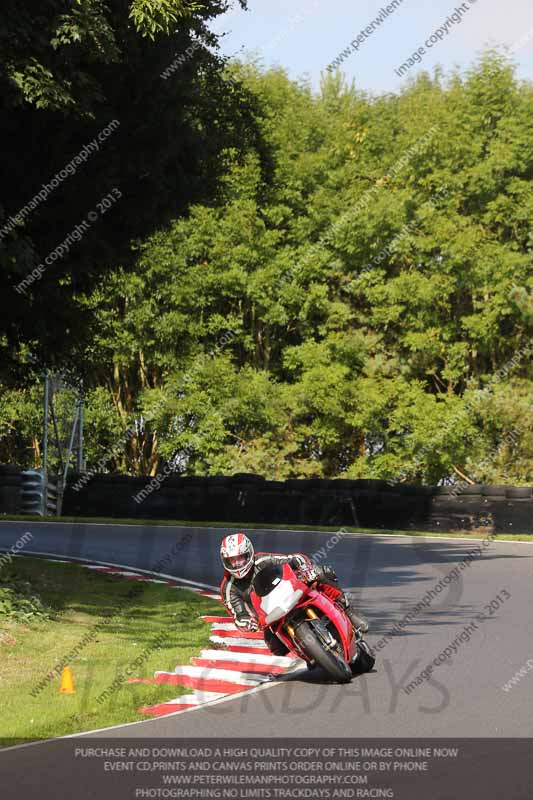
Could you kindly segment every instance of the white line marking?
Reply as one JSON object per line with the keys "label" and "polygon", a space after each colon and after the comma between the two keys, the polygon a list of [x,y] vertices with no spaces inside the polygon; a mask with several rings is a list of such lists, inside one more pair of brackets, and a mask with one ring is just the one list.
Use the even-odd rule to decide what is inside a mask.
{"label": "white line marking", "polygon": [[268,652],[270,652],[265,642],[259,639],[251,639],[232,637],[225,637],[214,635],[212,635],[208,638],[211,642],[228,646],[232,645],[251,647],[264,649]]}
{"label": "white line marking", "polygon": [[226,622],[222,623],[217,622],[215,623],[210,623],[213,630],[232,631],[239,634],[239,628],[235,624]]}
{"label": "white line marking", "polygon": [[[58,521],[48,522],[33,520],[0,520],[2,522],[23,526],[34,525],[77,525],[107,527],[125,527],[131,529],[139,528],[144,526],[121,523],[113,523],[108,521],[100,523],[88,522],[62,522]],[[233,527],[237,530],[239,526],[226,526],[214,527],[206,526],[198,527],[179,525],[171,525],[159,526],[155,523],[152,527],[161,530],[196,531],[211,531],[215,532],[227,530]],[[294,534],[302,533],[307,534],[335,534],[335,530],[328,531],[324,530],[311,530],[272,528],[250,528],[251,535],[258,533],[276,533],[280,532]],[[385,538],[398,538],[413,537],[413,533],[409,531],[401,533],[373,533],[362,530],[343,533],[343,536],[361,536]],[[465,538],[459,537],[449,537],[443,535],[437,536],[420,532],[416,538],[424,538],[439,541],[461,541],[470,542],[474,540],[483,540],[486,536],[475,534]],[[516,540],[493,540],[497,544],[518,544],[533,545],[533,541]],[[205,587],[215,590],[219,587],[211,586]],[[0,549],[4,553],[7,549]],[[95,559],[92,563],[99,563]]]}
{"label": "white line marking", "polygon": [[199,658],[216,661],[226,661],[262,664],[270,666],[291,667],[294,665],[295,659],[282,656],[276,656],[259,654],[218,650],[202,650]]}
{"label": "white line marking", "polygon": [[[176,588],[187,588],[195,586],[213,590],[217,590],[216,586],[205,584],[175,576],[134,567],[139,574],[154,575],[178,583],[183,583],[188,585],[181,587],[173,587]],[[79,566],[85,566],[85,563],[113,567],[118,567],[125,570],[131,569],[131,565],[115,564],[117,563],[100,561],[96,559],[89,559],[76,556],[73,555],[71,563],[82,562]],[[61,557],[65,555],[46,552],[25,550],[23,555],[34,555],[46,557],[53,556]],[[0,547],[0,552],[8,552]]]}
{"label": "white line marking", "polygon": [[[123,570],[114,569],[112,570],[104,568],[96,568],[106,574],[113,575],[117,575],[127,577],[144,577],[139,572],[135,572]],[[84,566],[86,565],[81,565]]]}
{"label": "white line marking", "polygon": [[215,600],[222,600],[220,593],[216,593],[207,592],[201,589],[195,588],[191,589],[197,593]]}
{"label": "white line marking", "polygon": [[227,696],[226,693],[222,693],[196,690],[192,693],[183,695],[177,698],[154,703],[149,706],[144,706],[148,709],[162,705],[179,705],[183,704],[190,705],[201,705]]}
{"label": "white line marking", "polygon": [[242,672],[212,667],[204,667],[189,665],[178,665],[172,674],[164,671],[156,671],[154,675],[178,675],[201,678],[207,680],[225,681],[236,684],[245,685],[253,685],[264,680],[262,676],[256,675],[253,679],[247,674]]}
{"label": "white line marking", "polygon": [[202,704],[226,697],[226,693],[221,693],[208,691],[196,690],[190,695],[185,695],[181,698],[176,700],[176,703],[185,698],[188,703],[189,698],[193,698],[198,704]]}

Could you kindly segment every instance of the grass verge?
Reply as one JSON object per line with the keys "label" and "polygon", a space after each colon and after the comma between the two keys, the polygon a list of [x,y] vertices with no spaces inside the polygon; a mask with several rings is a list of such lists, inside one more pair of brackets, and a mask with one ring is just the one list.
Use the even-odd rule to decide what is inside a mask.
{"label": "grass verge", "polygon": [[[33,593],[39,597],[52,616],[47,620],[10,620],[0,614],[0,746],[79,732],[146,718],[137,712],[141,706],[154,704],[175,698],[190,690],[172,686],[127,683],[127,670],[131,677],[152,677],[156,670],[172,671],[178,663],[187,664],[189,659],[209,644],[209,626],[199,619],[199,615],[220,613],[220,603],[184,589],[177,589],[161,584],[133,581],[69,564],[62,564],[27,557],[18,559],[9,568],[9,577],[29,582]],[[69,663],[73,673],[76,694],[60,694],[60,675],[46,681],[47,676],[62,660],[75,651],[75,657]],[[118,685],[100,703],[97,698],[116,681]],[[7,577],[3,572],[0,576],[0,587]],[[43,679],[46,685],[38,689]]]}

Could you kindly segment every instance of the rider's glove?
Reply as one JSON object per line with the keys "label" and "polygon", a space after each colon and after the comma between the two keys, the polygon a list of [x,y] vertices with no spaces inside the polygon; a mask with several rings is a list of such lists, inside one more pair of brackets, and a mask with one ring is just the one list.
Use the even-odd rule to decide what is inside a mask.
{"label": "rider's glove", "polygon": [[327,579],[332,580],[338,584],[338,578],[335,571],[332,567],[328,565],[323,565],[321,569],[323,577]]}
{"label": "rider's glove", "polygon": [[257,631],[259,627],[258,622],[255,618],[250,618],[246,619],[242,619],[235,622],[237,627],[246,631],[253,632]]}

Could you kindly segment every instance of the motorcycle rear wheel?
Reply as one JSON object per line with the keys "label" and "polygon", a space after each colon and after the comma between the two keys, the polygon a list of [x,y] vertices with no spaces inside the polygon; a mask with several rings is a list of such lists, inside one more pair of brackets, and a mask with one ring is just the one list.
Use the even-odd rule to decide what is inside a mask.
{"label": "motorcycle rear wheel", "polygon": [[299,646],[309,659],[324,670],[334,681],[341,683],[346,683],[350,681],[352,677],[352,672],[350,666],[342,659],[326,649],[315,633],[311,625],[307,620],[299,624],[295,631],[295,638]]}

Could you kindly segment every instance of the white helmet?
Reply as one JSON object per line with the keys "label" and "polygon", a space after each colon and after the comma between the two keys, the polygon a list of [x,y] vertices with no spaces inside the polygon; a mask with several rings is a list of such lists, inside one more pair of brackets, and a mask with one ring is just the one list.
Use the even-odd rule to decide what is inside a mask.
{"label": "white helmet", "polygon": [[226,536],[222,541],[220,551],[220,555],[223,566],[232,575],[239,579],[245,577],[253,567],[254,559],[254,549],[251,541],[243,532],[237,532],[239,533]]}

